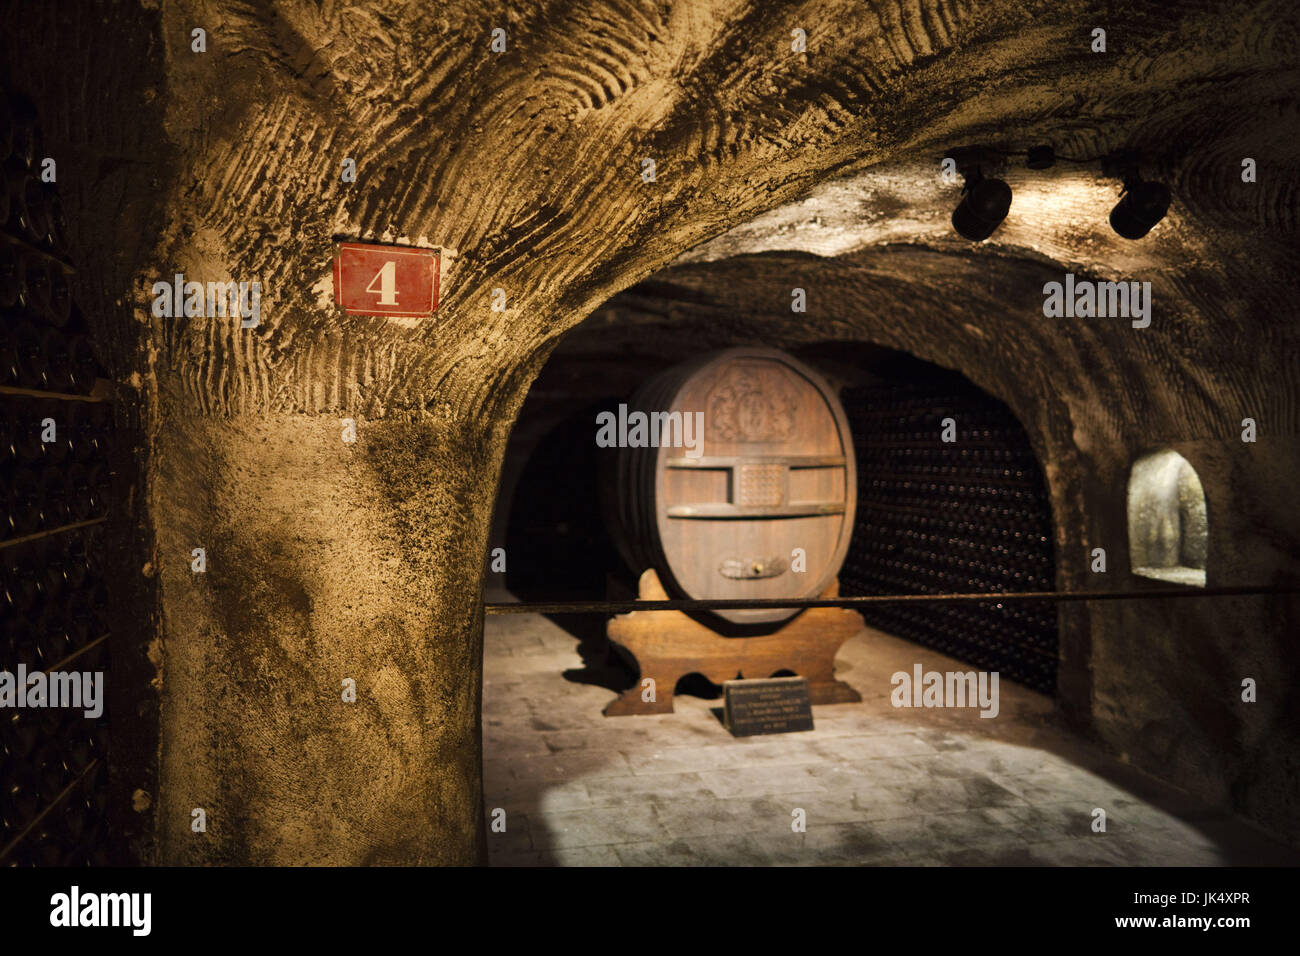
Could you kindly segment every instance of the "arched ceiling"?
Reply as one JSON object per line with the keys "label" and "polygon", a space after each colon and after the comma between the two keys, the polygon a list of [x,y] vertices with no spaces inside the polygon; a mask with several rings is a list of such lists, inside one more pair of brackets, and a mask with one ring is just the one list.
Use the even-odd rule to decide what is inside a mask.
{"label": "arched ceiling", "polygon": [[[104,1],[104,25],[72,21],[63,5],[25,12],[11,49],[39,36],[52,51],[24,75],[47,113],[93,112],[102,122],[67,124],[50,137],[88,171],[72,188],[83,261],[102,251],[115,278],[130,282],[164,391],[197,412],[425,409],[456,419],[511,409],[557,337],[616,292],[670,264],[774,247],[835,254],[879,244],[918,243],[973,261],[989,252],[954,238],[947,222],[957,190],[938,181],[937,160],[951,146],[982,142],[1017,149],[1043,141],[1076,158],[1132,146],[1149,157],[1143,172],[1171,183],[1175,197],[1170,219],[1142,243],[1123,243],[1104,224],[1117,185],[1069,163],[1043,173],[1007,168],[1017,201],[991,246],[1002,254],[1055,262],[1105,276],[1161,274],[1199,312],[1237,322],[1267,320],[1291,301],[1281,243],[1294,241],[1298,20],[1288,2],[1174,4],[885,2],[714,2],[490,3],[358,2],[145,3],[130,22],[117,15],[130,6]],[[336,235],[437,244],[446,250],[443,302],[435,321],[415,328],[340,313],[329,300],[330,238]],[[177,268],[199,276],[263,280],[264,324],[252,333],[154,321],[145,312],[150,281]],[[105,31],[122,34],[124,89],[69,82],[59,63],[93,61]],[[1259,182],[1240,183],[1241,158],[1258,160]],[[1094,26],[1107,30],[1107,53],[1090,52]],[[207,29],[207,53],[190,50],[192,28]],[[507,291],[509,311],[491,312],[492,289]],[[340,181],[343,159],[357,160],[357,183]],[[495,27],[507,30],[506,53],[489,50]],[[641,181],[641,159],[656,159],[656,182]],[[807,31],[807,52],[791,52],[793,29]]]}

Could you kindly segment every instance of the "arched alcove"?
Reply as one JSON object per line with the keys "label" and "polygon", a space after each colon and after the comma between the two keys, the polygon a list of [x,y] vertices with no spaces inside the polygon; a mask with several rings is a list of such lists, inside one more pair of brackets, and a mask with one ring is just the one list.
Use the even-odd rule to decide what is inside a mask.
{"label": "arched alcove", "polygon": [[1208,537],[1208,516],[1204,492],[1196,472],[1189,462],[1176,452],[1167,449],[1144,456],[1134,463],[1129,480],[1127,498],[1130,563],[1134,574],[1153,579],[1201,587],[1206,585]]}
{"label": "arched alcove", "polygon": [[[565,336],[540,370],[523,402],[504,455],[490,542],[509,555],[502,571],[487,570],[488,601],[626,600],[635,597],[639,572],[620,559],[598,505],[603,450],[595,442],[597,414],[626,402],[646,378],[707,353],[737,346],[763,346],[784,351],[820,375],[844,405],[858,461],[857,500],[864,504],[839,575],[841,594],[1052,589],[1055,576],[1052,509],[1037,452],[1015,412],[963,374],[869,339],[870,331],[793,313],[768,314],[759,301],[729,311],[735,320],[720,321],[671,284],[651,280],[616,297]],[[674,808],[685,798],[743,833],[748,825],[727,795],[741,784],[734,771],[757,751],[738,749],[722,723],[721,688],[695,673],[674,687],[675,712],[651,717],[604,717],[601,711],[642,676],[606,637],[608,615],[570,613],[562,615],[490,615],[485,626],[483,724],[485,806],[508,806],[525,823],[489,845],[493,865],[610,863],[609,852],[571,844],[606,839],[601,820],[616,818],[627,859],[663,860],[680,823]],[[908,742],[870,740],[892,674],[921,662],[929,669],[1000,672],[1006,699],[1041,720],[1051,711],[1057,676],[1057,616],[1052,605],[993,601],[930,608],[914,605],[871,615],[836,660],[836,678],[853,681],[867,705],[817,705],[837,759],[814,747],[797,748],[800,766],[828,771],[838,758],[855,762]],[[790,773],[779,767],[753,766],[755,795],[770,798],[792,784]],[[933,712],[891,712],[891,733],[926,728]],[[904,499],[919,480],[935,485],[930,514]],[[958,421],[953,444],[940,439],[941,421],[951,414]],[[635,821],[624,823],[630,793],[639,795]],[[884,774],[870,784],[886,790],[900,781]],[[797,672],[783,668],[747,677],[789,676]],[[915,455],[906,461],[890,453],[909,448]],[[908,582],[883,578],[906,571]]]}

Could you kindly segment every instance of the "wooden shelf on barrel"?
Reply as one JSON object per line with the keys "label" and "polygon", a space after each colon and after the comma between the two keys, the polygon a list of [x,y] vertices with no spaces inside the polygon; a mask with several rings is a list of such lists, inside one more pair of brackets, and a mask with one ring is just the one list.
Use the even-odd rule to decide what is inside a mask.
{"label": "wooden shelf on barrel", "polygon": [[[680,611],[639,611],[614,617],[606,628],[610,640],[640,671],[637,683],[605,707],[603,714],[613,716],[672,712],[675,685],[686,674],[699,673],[718,685],[739,675],[751,679],[768,677],[785,670],[807,679],[812,705],[859,702],[862,698],[851,686],[834,678],[834,657],[842,644],[865,627],[860,614],[844,608],[809,608],[771,634],[729,638]],[[638,592],[641,600],[667,600],[667,596],[654,569],[642,573]],[[654,701],[645,701],[643,679],[654,679]],[[820,597],[838,597],[837,580]]]}

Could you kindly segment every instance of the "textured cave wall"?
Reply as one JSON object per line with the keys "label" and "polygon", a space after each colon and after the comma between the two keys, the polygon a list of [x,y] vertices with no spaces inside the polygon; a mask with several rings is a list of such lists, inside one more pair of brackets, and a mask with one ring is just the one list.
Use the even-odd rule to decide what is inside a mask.
{"label": "textured cave wall", "polygon": [[[337,418],[272,413],[217,424],[198,416],[176,415],[155,446],[159,552],[179,557],[162,563],[162,593],[184,597],[164,602],[166,645],[162,752],[176,778],[165,779],[159,837],[161,858],[178,863],[437,864],[464,862],[479,819],[479,637],[468,625],[439,638],[439,620],[469,620],[475,615],[479,542],[469,531],[485,523],[485,499],[468,481],[488,467],[474,438],[395,414],[381,422],[361,422],[357,444],[343,444]],[[208,571],[196,576],[184,559],[194,546],[207,549]],[[190,810],[204,807],[210,824],[203,838],[190,832]],[[356,703],[343,703],[343,679],[356,680]],[[201,694],[183,678],[202,674]]]}
{"label": "textured cave wall", "polygon": [[[151,541],[157,596],[140,595],[141,624],[161,615],[155,648],[162,709],[156,859],[162,862],[472,862],[482,859],[478,724],[482,559],[505,440],[529,382],[560,335],[616,293],[726,230],[799,196],[832,174],[898,161],[932,165],[952,142],[1051,140],[1078,156],[1135,144],[1176,168],[1198,198],[1172,218],[1225,217],[1237,235],[1295,233],[1292,188],[1273,175],[1242,202],[1232,191],[1241,154],[1276,172],[1294,167],[1296,13],[1287,3],[1141,4],[1051,3],[643,2],[430,5],[422,1],[57,3],[9,5],[11,70],[41,77],[32,92],[74,157],[72,232],[85,290],[99,305],[98,336],[115,378],[138,399],[149,483],[137,517]],[[983,355],[972,379],[997,395],[1019,376],[1039,387],[1011,403],[1043,445],[1065,541],[1105,537],[1122,564],[1122,528],[1089,504],[1122,463],[1115,444],[1186,434],[1168,413],[1188,388],[1079,422],[1071,411],[1112,394],[1094,383],[1172,373],[1166,357],[1071,330],[1078,394],[1026,359],[1032,350],[953,327],[949,298],[907,275],[893,278],[903,302],[891,334],[901,348],[958,368],[957,342]],[[439,244],[444,250],[444,297],[436,321],[413,327],[339,314],[328,295],[332,235]],[[150,283],[178,271],[199,279],[262,281],[262,325],[149,316]],[[1254,319],[1290,305],[1287,290],[1262,282],[1242,309],[1238,275],[1207,271],[1200,299],[1223,304],[1213,318]],[[1204,439],[1221,433],[1205,395],[1262,396],[1258,381],[1183,364]],[[981,312],[1006,308],[980,258],[960,246],[947,287],[979,290]],[[1062,642],[1077,674],[1076,702],[1109,687],[1088,673],[1096,619]],[[1087,263],[1106,253],[1089,229],[1060,241]],[[832,330],[889,341],[887,330],[820,313]],[[1111,53],[1088,53],[1091,26],[1108,27]],[[900,205],[866,198],[878,225],[892,220]],[[188,571],[192,547],[208,548],[207,576]],[[191,808],[209,809],[209,833],[188,831]],[[490,31],[508,29],[508,53],[489,53]],[[794,26],[808,30],[808,53],[789,53]],[[339,682],[357,679],[358,704],[341,704]],[[340,418],[357,420],[358,443],[342,443]],[[192,28],[207,30],[207,53],[190,51]],[[358,182],[339,181],[345,157],[357,159]],[[641,182],[641,158],[657,160],[657,182]],[[506,290],[508,312],[491,312],[491,289]],[[922,215],[932,221],[951,200],[946,194]]]}

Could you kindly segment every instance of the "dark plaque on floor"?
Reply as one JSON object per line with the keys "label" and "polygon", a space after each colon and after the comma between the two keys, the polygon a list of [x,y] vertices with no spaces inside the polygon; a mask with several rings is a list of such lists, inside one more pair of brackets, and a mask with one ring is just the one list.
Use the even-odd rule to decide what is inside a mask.
{"label": "dark plaque on floor", "polygon": [[801,676],[760,680],[733,680],[724,682],[724,722],[734,737],[814,730],[807,680]]}

